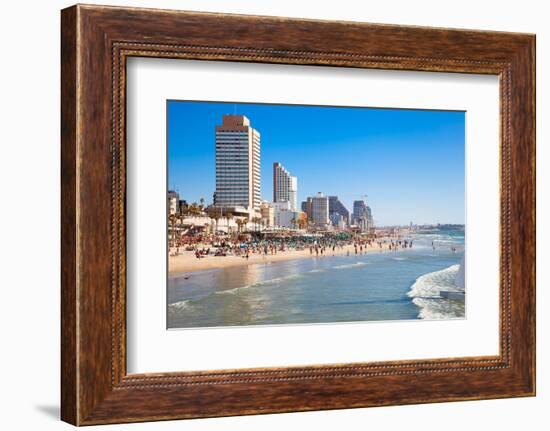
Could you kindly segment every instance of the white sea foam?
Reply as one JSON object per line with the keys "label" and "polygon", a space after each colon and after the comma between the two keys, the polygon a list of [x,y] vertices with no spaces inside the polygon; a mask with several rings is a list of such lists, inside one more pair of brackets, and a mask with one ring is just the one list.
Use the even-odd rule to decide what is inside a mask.
{"label": "white sea foam", "polygon": [[463,255],[461,262],[459,270],[455,278],[455,282],[456,286],[462,289],[462,291],[465,291],[465,258]]}
{"label": "white sea foam", "polygon": [[444,299],[426,298],[414,298],[412,302],[420,308],[419,318],[427,320],[455,319],[464,317],[464,301],[452,301]]}
{"label": "white sea foam", "polygon": [[333,269],[345,269],[357,267],[364,266],[368,264],[367,262],[356,262],[351,264],[347,264],[335,266],[334,265]]}
{"label": "white sea foam", "polygon": [[441,290],[452,291],[461,291],[461,289],[455,285],[455,280],[457,273],[458,275],[460,265],[456,264],[445,269],[425,274],[417,278],[407,295],[411,297],[421,297],[426,298],[435,297],[439,298],[439,294]]}
{"label": "white sea foam", "polygon": [[403,257],[394,257],[391,259],[398,261],[403,261],[408,259],[404,257]]}
{"label": "white sea foam", "polygon": [[216,294],[233,294],[243,290],[255,287],[263,286],[268,285],[275,285],[288,280],[300,278],[304,276],[304,274],[291,274],[286,276],[270,279],[258,281],[253,283],[242,286],[240,286],[230,289],[218,291],[217,290]]}
{"label": "white sea foam", "polygon": [[422,275],[415,281],[407,295],[413,298],[413,303],[420,308],[419,314],[419,318],[426,319],[443,319],[460,318],[464,317],[464,301],[447,299],[440,296],[440,291],[457,292],[465,292],[464,285],[461,281],[461,274],[463,274],[463,265],[457,264],[441,270]]}
{"label": "white sea foam", "polygon": [[191,304],[189,298],[188,300],[184,300],[169,304],[169,307],[180,310],[183,310],[191,308],[192,305]]}

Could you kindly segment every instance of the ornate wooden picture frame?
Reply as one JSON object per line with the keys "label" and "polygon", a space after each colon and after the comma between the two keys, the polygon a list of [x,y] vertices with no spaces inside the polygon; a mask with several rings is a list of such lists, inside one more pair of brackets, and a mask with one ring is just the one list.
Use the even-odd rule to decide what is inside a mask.
{"label": "ornate wooden picture frame", "polygon": [[[535,395],[535,35],[263,17],[78,5],[62,11],[61,43],[62,55],[61,127],[62,131],[62,249],[62,380],[61,419],[76,425],[81,425],[361,407],[526,396]],[[500,228],[500,355],[494,356],[237,370],[143,374],[126,374],[126,262],[125,258],[126,60],[132,56],[300,65],[325,65],[358,68],[491,74],[500,77],[501,222]]]}

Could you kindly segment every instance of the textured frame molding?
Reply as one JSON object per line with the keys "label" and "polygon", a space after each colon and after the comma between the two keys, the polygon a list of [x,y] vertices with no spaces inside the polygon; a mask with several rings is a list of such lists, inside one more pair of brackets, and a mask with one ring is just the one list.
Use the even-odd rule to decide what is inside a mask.
{"label": "textured frame molding", "polygon": [[[340,408],[535,395],[535,212],[534,71],[535,39],[532,35],[349,23],[79,5],[62,10],[62,419],[75,425]],[[501,181],[500,352],[498,356],[257,369],[126,375],[125,159],[126,147],[126,59],[131,56],[388,69],[494,74],[500,77],[501,133]]]}

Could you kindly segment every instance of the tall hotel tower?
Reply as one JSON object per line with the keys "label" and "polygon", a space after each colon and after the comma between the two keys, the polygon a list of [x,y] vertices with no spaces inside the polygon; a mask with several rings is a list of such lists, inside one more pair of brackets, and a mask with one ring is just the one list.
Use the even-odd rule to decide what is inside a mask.
{"label": "tall hotel tower", "polygon": [[293,176],[279,163],[275,162],[273,165],[273,202],[290,202],[290,210],[297,211],[297,177]]}
{"label": "tall hotel tower", "polygon": [[216,190],[214,196],[214,205],[220,207],[243,207],[247,209],[251,218],[255,212],[259,212],[261,202],[260,181],[261,177],[260,170],[260,133],[251,127],[249,119],[241,115],[223,115],[222,125],[216,126]]}

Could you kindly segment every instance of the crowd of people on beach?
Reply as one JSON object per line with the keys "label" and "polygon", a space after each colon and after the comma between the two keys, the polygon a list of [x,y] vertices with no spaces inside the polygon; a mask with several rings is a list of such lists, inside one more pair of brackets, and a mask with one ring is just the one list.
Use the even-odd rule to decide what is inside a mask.
{"label": "crowd of people on beach", "polygon": [[210,256],[235,256],[249,259],[250,255],[260,255],[265,257],[292,250],[296,251],[309,250],[309,255],[322,256],[329,254],[343,253],[359,255],[367,253],[368,249],[372,249],[381,251],[385,248],[394,251],[413,247],[413,240],[390,238],[386,238],[351,236],[336,236],[332,235],[301,237],[292,236],[267,239],[253,238],[239,238],[215,235],[210,236],[184,237],[180,238],[172,252],[172,256],[180,255],[182,251],[192,251],[198,260]]}

